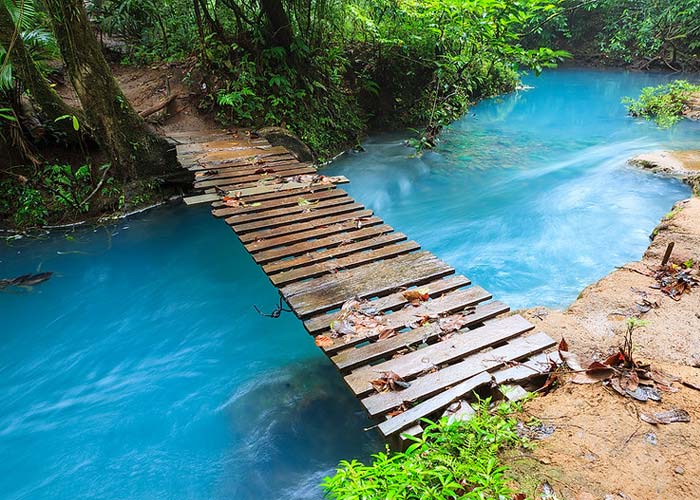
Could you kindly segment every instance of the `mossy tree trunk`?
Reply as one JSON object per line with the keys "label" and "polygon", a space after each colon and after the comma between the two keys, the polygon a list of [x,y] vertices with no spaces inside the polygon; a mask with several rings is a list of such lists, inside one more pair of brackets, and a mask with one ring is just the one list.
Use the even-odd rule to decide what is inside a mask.
{"label": "mossy tree trunk", "polygon": [[98,143],[111,158],[113,167],[123,180],[132,180],[137,178],[172,174],[176,165],[174,151],[165,139],[152,132],[141,117],[133,109],[118,86],[100,49],[99,43],[93,32],[81,0],[44,0],[50,16],[53,29],[73,86],[80,100],[87,120]]}
{"label": "mossy tree trunk", "polygon": [[287,13],[281,0],[261,0],[261,8],[269,22],[270,34],[271,39],[274,44],[288,49],[291,45],[294,37],[292,27]]}
{"label": "mossy tree trunk", "polygon": [[24,89],[29,92],[32,101],[44,114],[47,119],[52,122],[52,127],[65,133],[69,141],[77,135],[73,128],[71,120],[61,120],[54,122],[57,118],[67,115],[75,115],[81,122],[83,117],[81,112],[65,103],[50,85],[38,69],[31,55],[24,44],[21,35],[16,32],[15,25],[10,13],[2,1],[0,1],[0,43],[6,50],[15,76],[21,83]]}

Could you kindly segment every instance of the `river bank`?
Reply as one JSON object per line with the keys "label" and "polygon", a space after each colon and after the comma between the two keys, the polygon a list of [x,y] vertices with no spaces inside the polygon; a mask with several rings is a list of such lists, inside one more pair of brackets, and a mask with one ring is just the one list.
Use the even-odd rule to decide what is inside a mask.
{"label": "river bank", "polygon": [[[598,498],[623,498],[644,499],[659,498],[694,499],[700,487],[700,464],[691,457],[697,456],[700,439],[700,391],[684,386],[662,394],[662,402],[641,402],[624,398],[600,384],[579,385],[566,381],[562,387],[525,405],[525,414],[551,427],[553,434],[539,443],[533,452],[510,457],[516,479],[527,486],[536,477],[537,488],[546,479],[563,498],[589,499]],[[635,357],[700,387],[700,288],[695,288],[675,300],[661,290],[653,274],[658,269],[670,243],[674,243],[671,262],[691,269],[691,276],[700,277],[700,198],[694,197],[677,203],[653,231],[653,239],[641,260],[624,265],[582,291],[578,299],[563,311],[537,307],[520,312],[539,328],[554,337],[566,339],[570,349],[582,359],[603,361],[623,344],[627,318],[636,317],[645,321],[645,325],[634,332]],[[690,423],[651,425],[640,420],[639,413],[683,409],[690,415]]]}

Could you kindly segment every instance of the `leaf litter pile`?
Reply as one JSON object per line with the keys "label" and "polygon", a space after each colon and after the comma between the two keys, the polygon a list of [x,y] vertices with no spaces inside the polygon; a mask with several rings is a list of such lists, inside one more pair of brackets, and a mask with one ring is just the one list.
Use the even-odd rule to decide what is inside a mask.
{"label": "leaf litter pile", "polygon": [[[353,298],[343,304],[340,311],[330,325],[330,331],[328,335],[319,335],[315,337],[316,344],[322,348],[328,348],[339,345],[343,345],[366,339],[375,338],[380,341],[396,336],[404,328],[416,329],[429,324],[436,325],[438,329],[437,341],[444,341],[470,322],[469,316],[475,313],[475,307],[467,307],[461,312],[447,315],[425,314],[415,314],[403,324],[387,324],[387,316],[377,310],[373,305],[372,301]],[[379,377],[371,381],[371,385],[378,392],[389,391],[399,391],[409,387],[410,383],[405,381],[397,374],[393,372],[380,372]],[[430,291],[425,289],[412,289],[401,292],[407,303],[404,308],[417,308],[430,299]],[[408,346],[403,353],[413,350]],[[402,356],[400,351],[393,356]]]}
{"label": "leaf litter pile", "polygon": [[[576,354],[570,352],[566,340],[562,339],[559,345],[559,354],[572,376],[567,380],[576,384],[591,384],[600,383],[622,396],[642,402],[653,401],[658,402],[662,401],[664,393],[674,393],[678,391],[675,383],[700,391],[699,387],[678,377],[655,368],[651,364],[639,362],[633,358],[633,330],[647,323],[636,319],[630,319],[627,323],[624,345],[616,352],[603,361],[582,362]],[[640,420],[654,425],[681,422],[690,422],[690,417],[687,411],[679,408],[663,412],[649,413],[639,413]],[[543,388],[549,388],[561,377],[562,371],[552,371]]]}
{"label": "leaf litter pile", "polygon": [[700,280],[698,271],[692,269],[692,260],[681,265],[672,263],[661,267],[654,272],[653,277],[659,283],[651,288],[657,288],[674,300],[679,301],[684,294],[691,293],[691,289],[700,285]]}

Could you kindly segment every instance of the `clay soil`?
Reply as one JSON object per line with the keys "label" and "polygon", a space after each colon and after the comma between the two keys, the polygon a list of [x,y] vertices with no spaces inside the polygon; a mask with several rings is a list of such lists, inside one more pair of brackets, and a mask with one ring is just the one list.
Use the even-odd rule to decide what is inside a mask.
{"label": "clay soil", "polygon": [[[638,500],[657,499],[700,499],[700,391],[675,383],[678,392],[662,392],[662,402],[641,402],[623,397],[601,384],[583,385],[565,382],[553,391],[526,404],[526,414],[554,427],[554,434],[540,441],[534,451],[511,457],[515,477],[531,498],[540,498],[544,479],[552,486],[558,498],[577,499],[629,498]],[[521,312],[539,328],[557,339],[565,338],[571,351],[588,360],[603,360],[623,344],[626,318],[635,316],[647,321],[647,325],[634,333],[635,358],[647,361],[656,367],[700,386],[700,286],[675,301],[656,288],[657,282],[650,274],[658,267],[669,242],[676,243],[671,260],[679,263],[693,260],[696,271],[700,260],[700,198],[693,198],[678,203],[656,229],[654,239],[641,261],[627,264],[584,290],[576,301],[564,312],[537,308]],[[674,423],[667,425],[652,425],[639,420],[639,414],[657,412],[684,408],[690,415],[691,423]]]}
{"label": "clay soil", "polygon": [[[112,71],[124,94],[137,112],[146,110],[162,102],[172,94],[177,94],[178,98],[164,109],[148,117],[147,122],[160,133],[166,135],[171,132],[218,129],[222,127],[216,123],[211,115],[198,109],[200,98],[197,86],[189,86],[182,82],[187,72],[186,66],[164,63],[153,66],[132,66],[112,65]],[[59,85],[57,90],[65,100],[75,106],[79,106],[79,102],[71,85]]]}

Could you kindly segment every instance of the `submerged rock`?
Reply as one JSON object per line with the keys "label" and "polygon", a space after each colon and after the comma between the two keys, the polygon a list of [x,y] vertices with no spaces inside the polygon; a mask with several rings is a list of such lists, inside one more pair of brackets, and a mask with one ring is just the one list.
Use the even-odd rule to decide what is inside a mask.
{"label": "submerged rock", "polygon": [[274,146],[281,146],[285,147],[292,152],[299,162],[306,162],[313,161],[314,157],[311,149],[294,134],[290,131],[281,127],[263,127],[256,132]]}

